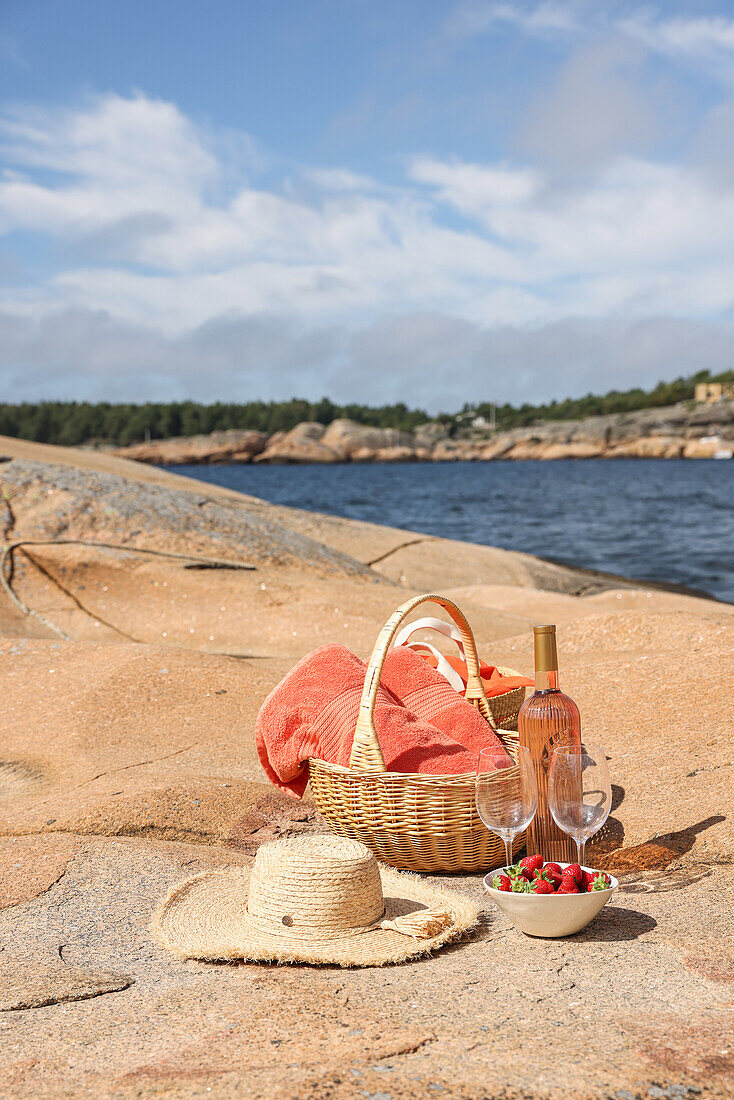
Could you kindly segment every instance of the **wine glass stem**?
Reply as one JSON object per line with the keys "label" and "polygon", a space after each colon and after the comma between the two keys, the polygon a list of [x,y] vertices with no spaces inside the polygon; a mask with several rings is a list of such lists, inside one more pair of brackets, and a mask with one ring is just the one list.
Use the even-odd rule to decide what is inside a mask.
{"label": "wine glass stem", "polygon": [[579,865],[583,867],[585,859],[585,840],[580,840],[576,839],[577,852]]}
{"label": "wine glass stem", "polygon": [[506,866],[508,867],[512,865],[513,860],[512,843],[512,837],[508,838],[503,838],[505,847]]}

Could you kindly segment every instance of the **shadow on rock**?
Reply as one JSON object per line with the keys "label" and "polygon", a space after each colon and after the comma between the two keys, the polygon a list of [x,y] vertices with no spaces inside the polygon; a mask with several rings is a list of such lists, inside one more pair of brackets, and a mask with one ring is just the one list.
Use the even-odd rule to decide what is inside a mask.
{"label": "shadow on rock", "polygon": [[625,789],[620,785],[612,783],[612,796],[610,816],[599,831],[589,842],[589,862],[592,866],[607,870],[608,862],[607,858],[610,853],[617,852],[624,844],[625,831],[622,822],[613,815],[625,798]]}
{"label": "shadow on rock", "polygon": [[255,803],[246,814],[237,819],[231,828],[226,845],[254,856],[261,844],[269,842],[282,836],[296,833],[324,825],[316,809],[312,804],[295,801],[279,792],[269,792]]}
{"label": "shadow on rock", "polygon": [[706,864],[695,864],[684,868],[662,869],[645,871],[638,873],[630,873],[620,877],[619,892],[623,894],[637,894],[666,892],[683,888],[710,876],[713,872],[712,867]]}
{"label": "shadow on rock", "polygon": [[0,801],[5,801],[17,797],[22,797],[42,784],[43,774],[38,766],[25,761],[13,760],[0,760]]}
{"label": "shadow on rock", "polygon": [[587,927],[573,937],[574,941],[595,942],[613,942],[634,940],[657,927],[657,923],[651,916],[634,910],[608,904]]}
{"label": "shadow on rock", "polygon": [[705,819],[682,830],[658,836],[643,844],[627,849],[618,849],[601,858],[597,864],[603,869],[609,870],[614,874],[634,871],[661,870],[691,851],[699,834],[726,820],[725,815],[711,815]]}

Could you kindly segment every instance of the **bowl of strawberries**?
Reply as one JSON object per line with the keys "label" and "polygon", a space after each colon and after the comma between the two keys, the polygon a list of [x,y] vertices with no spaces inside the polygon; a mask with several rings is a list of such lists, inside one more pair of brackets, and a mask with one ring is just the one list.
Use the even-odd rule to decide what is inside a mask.
{"label": "bowl of strawberries", "polygon": [[612,896],[618,885],[618,880],[604,872],[574,864],[544,862],[539,854],[524,857],[517,865],[503,867],[489,873],[484,880],[485,889],[500,910],[505,913],[519,930],[531,936],[553,938],[571,935],[583,929],[598,913]]}

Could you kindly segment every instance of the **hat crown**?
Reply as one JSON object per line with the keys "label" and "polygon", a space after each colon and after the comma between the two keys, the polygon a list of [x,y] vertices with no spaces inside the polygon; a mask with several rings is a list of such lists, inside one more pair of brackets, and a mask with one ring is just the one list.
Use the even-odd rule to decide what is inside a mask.
{"label": "hat crown", "polygon": [[249,916],[264,930],[295,936],[341,937],[370,926],[381,920],[385,909],[379,868],[373,852],[358,841],[331,835],[289,837],[261,846],[257,853],[250,881],[247,909]]}

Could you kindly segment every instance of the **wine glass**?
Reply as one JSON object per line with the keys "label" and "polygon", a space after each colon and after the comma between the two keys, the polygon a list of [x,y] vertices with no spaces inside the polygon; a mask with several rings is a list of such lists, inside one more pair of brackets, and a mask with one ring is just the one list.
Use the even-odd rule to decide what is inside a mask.
{"label": "wine glass", "polygon": [[512,843],[515,836],[527,828],[536,813],[538,795],[535,773],[529,749],[519,745],[517,752],[517,761],[513,760],[508,751],[500,747],[488,747],[480,750],[477,768],[476,785],[476,803],[479,816],[486,827],[500,836],[504,842],[506,865],[510,866],[513,862]]}
{"label": "wine glass", "polygon": [[548,777],[548,804],[553,819],[559,828],[575,839],[579,865],[584,866],[586,841],[601,828],[609,814],[611,806],[611,786],[606,754],[600,746],[579,744],[558,746],[553,750]]}

